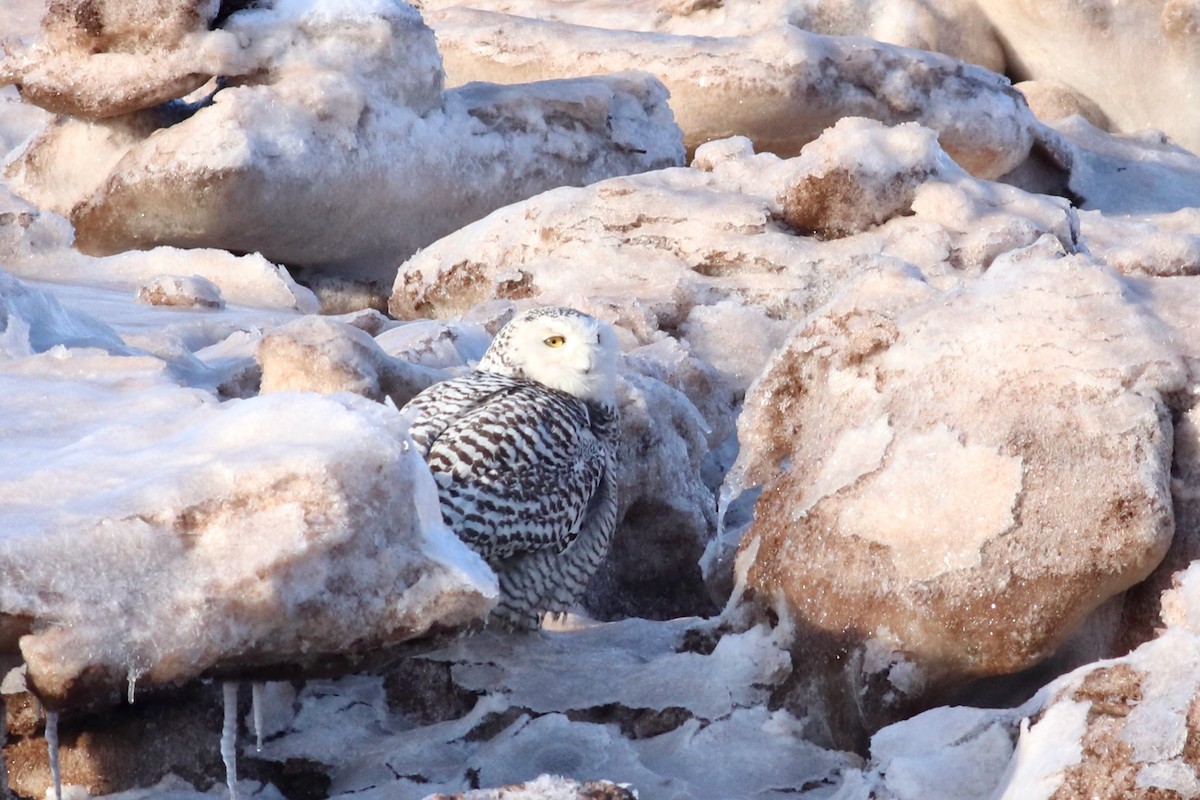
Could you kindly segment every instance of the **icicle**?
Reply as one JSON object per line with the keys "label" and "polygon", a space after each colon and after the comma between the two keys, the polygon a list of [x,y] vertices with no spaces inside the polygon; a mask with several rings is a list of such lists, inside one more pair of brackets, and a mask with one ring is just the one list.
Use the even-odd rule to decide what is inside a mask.
{"label": "icicle", "polygon": [[138,670],[131,669],[127,674],[128,685],[127,692],[127,702],[132,706],[135,702],[135,697],[136,683],[142,673]]}
{"label": "icicle", "polygon": [[59,717],[59,712],[47,711],[45,723],[45,738],[48,750],[48,755],[54,791],[54,797],[58,800],[62,799],[62,784],[59,757],[58,725]]}
{"label": "icicle", "polygon": [[220,743],[220,751],[226,770],[230,800],[237,800],[236,742],[237,736],[237,702],[239,683],[231,681],[223,682],[224,721]]}
{"label": "icicle", "polygon": [[252,716],[256,740],[256,752],[261,752],[263,741],[263,695],[265,683],[260,681],[252,682]]}

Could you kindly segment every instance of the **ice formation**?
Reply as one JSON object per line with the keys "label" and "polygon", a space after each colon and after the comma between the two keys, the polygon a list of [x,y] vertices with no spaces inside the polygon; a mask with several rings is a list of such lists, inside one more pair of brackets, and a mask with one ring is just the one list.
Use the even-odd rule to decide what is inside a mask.
{"label": "ice formation", "polygon": [[[381,0],[367,4],[280,3],[237,11],[209,32],[202,12],[183,3],[171,11],[197,25],[171,52],[195,58],[182,70],[188,75],[240,76],[191,104],[152,109],[157,97],[136,97],[87,116],[117,115],[110,119],[60,118],[46,128],[5,170],[14,187],[31,202],[71,217],[80,250],[99,255],[162,244],[260,253],[271,260],[382,281],[390,280],[396,260],[497,207],[557,185],[589,183],[601,178],[681,163],[683,152],[662,85],[648,75],[631,73],[518,87],[468,86],[443,94],[441,62],[432,33],[408,4]],[[37,66],[48,51],[72,67],[116,55],[76,53],[50,32],[20,58]],[[115,22],[108,27],[114,49],[135,40],[119,57],[136,59],[136,45],[169,46],[141,31],[123,31]],[[172,99],[187,92],[163,75],[170,65],[140,64]],[[99,73],[70,91],[98,91],[113,78]],[[472,181],[457,180],[465,170],[473,174]],[[205,4],[210,19],[216,6]]]}
{"label": "ice formation", "polygon": [[[1198,795],[1200,167],[1183,103],[1169,99],[1190,73],[1190,3],[1000,5],[987,0],[773,0],[754,4],[425,0],[423,19],[398,2],[281,1],[256,7],[164,0],[155,16],[114,0],[64,0],[36,41],[8,41],[0,73],[76,117],[49,122],[11,87],[0,90],[0,150],[37,138],[6,162],[0,187],[0,653],[29,663],[4,679],[9,787],[21,796],[115,794],[124,800],[209,800],[237,791],[270,800],[306,791],[349,798],[575,797],[592,791],[674,798],[950,799]],[[422,386],[477,359],[513,311],[535,303],[570,303],[619,328],[624,523],[583,610],[538,637],[419,640],[485,615],[495,589],[491,575],[442,526],[393,408]],[[89,257],[71,246],[100,249],[152,245],[166,227],[208,209],[220,225],[263,223],[262,239],[226,235],[212,243],[240,250],[160,248]],[[236,753],[234,689],[189,679],[211,673],[216,681],[261,679],[267,662],[310,679],[254,683],[249,717],[257,747]],[[657,78],[634,74],[524,85],[441,88],[436,29],[452,84],[478,71],[507,80],[648,68]],[[979,672],[1032,668],[962,687],[954,702],[1000,702],[1007,708],[938,707],[891,725]],[[9,0],[0,36],[35,37],[36,0]],[[385,168],[409,189],[419,235],[395,222],[412,208],[381,202]],[[1080,56],[1104,38],[1106,59],[1140,63],[1115,77]],[[387,285],[398,321],[353,305]],[[54,725],[42,726],[30,689],[62,714],[53,776]],[[313,679],[308,671],[324,652],[357,674]],[[335,265],[336,273],[300,274],[312,292],[275,262]],[[183,102],[142,108],[220,75]],[[719,619],[620,619],[710,613],[733,597]],[[276,182],[254,186],[254,170],[284,163]],[[300,207],[320,183],[331,207]],[[694,161],[680,169],[679,120]],[[148,718],[164,741],[144,747]]]}
{"label": "ice formation", "polygon": [[255,737],[256,752],[261,752],[263,743],[264,731],[264,697],[265,683],[261,681],[254,681],[251,685],[252,709],[252,725]]}
{"label": "ice formation", "polygon": [[48,754],[48,758],[51,775],[51,784],[54,794],[54,800],[62,800],[62,779],[59,755],[59,744],[58,731],[59,713],[54,711],[47,711],[45,715],[45,737]]}
{"label": "ice formation", "polygon": [[[219,404],[209,392],[179,386],[163,362],[130,350],[110,327],[63,307],[49,295],[4,277],[6,318],[0,379],[7,387],[0,503],[6,508],[0,550],[4,612],[35,631],[21,642],[31,681],[49,704],[68,704],[125,681],[130,670],[142,670],[146,686],[178,682],[226,660],[289,661],[306,653],[336,652],[355,642],[382,643],[469,621],[487,610],[495,579],[441,524],[427,472],[404,449],[400,416],[379,404],[287,393]],[[99,552],[80,552],[71,545],[84,530],[107,545]],[[142,410],[135,425],[128,422],[128,405],[136,400]]]}
{"label": "ice formation", "polygon": [[1135,4],[1104,0],[1082,4],[1066,0],[1033,3],[1002,0],[978,0],[977,5],[983,10],[1009,49],[1011,73],[1023,78],[1053,78],[1070,85],[1094,102],[1120,131],[1132,133],[1148,127],[1164,131],[1181,145],[1195,151],[1200,148],[1200,116],[1190,98],[1200,71],[1200,47],[1196,34],[1200,12],[1192,0],[1159,0]]}
{"label": "ice formation", "polygon": [[239,683],[235,681],[224,681],[222,685],[223,711],[223,724],[220,739],[220,750],[226,773],[226,783],[229,794],[229,800],[238,800],[237,747],[238,720],[237,709]]}
{"label": "ice formation", "polygon": [[647,71],[662,80],[671,93],[671,105],[689,151],[706,142],[734,135],[749,136],[757,148],[790,157],[840,117],[870,116],[891,124],[915,120],[938,131],[943,148],[971,173],[992,179],[1008,172],[1024,161],[1034,140],[1035,119],[1020,94],[996,74],[941,55],[847,37],[817,35],[783,23],[749,34],[695,36],[599,28],[454,6],[426,14],[437,35],[450,85],[476,80],[515,82],[593,74],[632,68]]}

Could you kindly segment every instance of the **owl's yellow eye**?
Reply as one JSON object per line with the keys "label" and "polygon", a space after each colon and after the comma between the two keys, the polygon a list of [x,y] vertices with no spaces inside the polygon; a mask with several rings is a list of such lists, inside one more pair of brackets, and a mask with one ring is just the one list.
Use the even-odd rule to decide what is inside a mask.
{"label": "owl's yellow eye", "polygon": [[556,348],[561,347],[565,344],[565,337],[558,335],[547,337],[543,343],[550,347]]}

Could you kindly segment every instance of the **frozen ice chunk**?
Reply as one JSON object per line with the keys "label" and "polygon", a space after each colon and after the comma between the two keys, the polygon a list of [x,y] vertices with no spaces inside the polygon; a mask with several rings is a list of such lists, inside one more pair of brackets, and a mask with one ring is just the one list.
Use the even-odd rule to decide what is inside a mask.
{"label": "frozen ice chunk", "polygon": [[178,387],[149,357],[133,358],[61,349],[0,362],[5,412],[0,418],[0,575],[0,608],[31,621],[32,632],[20,641],[33,688],[52,707],[64,707],[123,687],[130,671],[141,671],[143,685],[179,684],[211,667],[253,662],[297,663],[316,655],[403,640],[437,627],[456,627],[486,614],[497,592],[493,573],[444,527],[429,474],[417,454],[404,448],[404,428],[395,410],[347,395],[331,398],[289,392],[219,404],[206,392]]}

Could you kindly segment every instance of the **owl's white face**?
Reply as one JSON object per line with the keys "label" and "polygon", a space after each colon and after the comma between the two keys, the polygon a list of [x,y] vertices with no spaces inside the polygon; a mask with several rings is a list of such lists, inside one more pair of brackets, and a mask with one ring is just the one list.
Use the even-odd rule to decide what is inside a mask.
{"label": "owl's white face", "polygon": [[569,308],[547,307],[533,309],[517,316],[500,331],[479,364],[479,369],[531,380],[582,399],[612,403],[619,347],[616,335],[610,326],[590,316]]}

